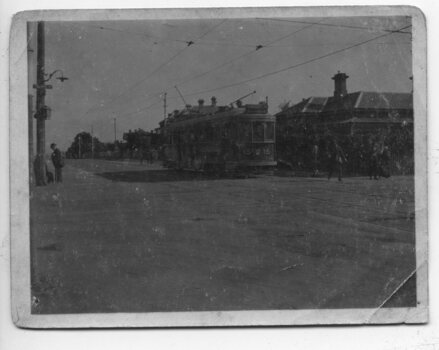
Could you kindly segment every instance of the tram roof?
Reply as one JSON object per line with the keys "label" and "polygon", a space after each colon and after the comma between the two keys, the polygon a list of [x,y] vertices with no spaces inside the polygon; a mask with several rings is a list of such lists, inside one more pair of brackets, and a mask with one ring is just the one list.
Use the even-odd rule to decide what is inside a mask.
{"label": "tram roof", "polygon": [[202,116],[198,118],[191,118],[176,120],[165,125],[165,127],[178,127],[190,125],[207,122],[225,122],[233,120],[256,121],[275,121],[275,117],[270,114],[245,114],[243,113],[239,114],[221,113],[207,116]]}
{"label": "tram roof", "polygon": [[167,126],[177,125],[180,126],[182,125],[207,121],[215,121],[226,120],[238,117],[240,118],[260,120],[274,119],[273,115],[267,113],[267,104],[248,104],[241,107],[219,106],[198,106],[187,108],[183,110],[175,111],[174,115],[169,118],[165,124]]}

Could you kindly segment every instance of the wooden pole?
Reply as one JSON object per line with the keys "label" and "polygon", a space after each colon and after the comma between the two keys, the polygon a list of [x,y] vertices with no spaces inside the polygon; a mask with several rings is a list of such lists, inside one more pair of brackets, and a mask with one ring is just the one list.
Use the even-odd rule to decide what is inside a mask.
{"label": "wooden pole", "polygon": [[42,186],[46,185],[46,176],[45,145],[45,124],[46,116],[44,112],[46,91],[44,86],[45,82],[44,74],[45,70],[44,66],[45,64],[45,45],[44,22],[40,21],[37,25],[37,82],[36,87],[37,91],[36,102],[36,117],[37,121],[36,125],[37,153],[35,161],[36,186]]}

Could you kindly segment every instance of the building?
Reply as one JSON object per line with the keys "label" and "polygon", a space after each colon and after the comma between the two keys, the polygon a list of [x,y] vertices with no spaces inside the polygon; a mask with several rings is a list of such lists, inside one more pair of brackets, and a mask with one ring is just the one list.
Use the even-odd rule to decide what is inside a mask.
{"label": "building", "polygon": [[[392,154],[391,169],[392,173],[413,173],[413,97],[411,93],[379,92],[359,91],[348,94],[346,82],[349,76],[339,72],[332,77],[334,81],[334,91],[332,96],[326,97],[309,97],[294,105],[288,106],[276,114],[277,130],[277,150],[279,159],[288,162],[294,167],[309,168],[311,163],[309,155],[314,144],[318,144],[321,151],[325,149],[328,138],[336,139],[348,155],[347,171],[354,174],[364,174],[368,168],[367,159],[373,148],[389,148]],[[324,162],[324,156],[320,155],[321,163]]]}

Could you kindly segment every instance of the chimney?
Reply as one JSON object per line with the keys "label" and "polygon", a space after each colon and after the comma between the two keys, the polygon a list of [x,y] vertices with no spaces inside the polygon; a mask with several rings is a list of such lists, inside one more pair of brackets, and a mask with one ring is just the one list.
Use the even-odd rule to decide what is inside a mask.
{"label": "chimney", "polygon": [[340,71],[338,71],[332,78],[334,81],[334,97],[337,98],[342,98],[346,96],[347,92],[346,81],[349,76],[344,73],[340,73]]}
{"label": "chimney", "polygon": [[199,99],[198,101],[198,105],[199,107],[203,107],[204,103],[204,99]]}
{"label": "chimney", "polygon": [[211,99],[211,106],[214,107],[216,106],[217,101],[215,96],[212,96]]}

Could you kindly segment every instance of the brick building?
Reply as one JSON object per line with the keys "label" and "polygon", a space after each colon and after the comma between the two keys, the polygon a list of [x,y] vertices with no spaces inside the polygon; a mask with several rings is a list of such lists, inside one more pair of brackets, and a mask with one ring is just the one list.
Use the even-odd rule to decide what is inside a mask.
{"label": "brick building", "polygon": [[282,110],[276,114],[277,128],[277,146],[278,158],[289,163],[294,167],[305,169],[309,168],[311,163],[309,155],[314,144],[319,144],[321,163],[325,162],[323,154],[328,138],[334,138],[344,149],[348,156],[347,171],[353,174],[364,174],[367,170],[367,157],[372,147],[388,147],[392,155],[391,164],[391,173],[413,173],[413,97],[411,93],[379,92],[359,91],[348,94],[346,81],[348,77],[345,73],[339,72],[332,77],[334,81],[334,91],[333,96],[325,97],[312,96]]}

